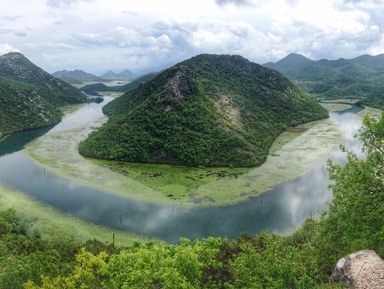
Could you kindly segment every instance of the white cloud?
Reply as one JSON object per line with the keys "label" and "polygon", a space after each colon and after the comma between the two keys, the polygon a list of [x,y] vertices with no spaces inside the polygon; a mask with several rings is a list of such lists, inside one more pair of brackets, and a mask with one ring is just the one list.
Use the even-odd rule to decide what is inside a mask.
{"label": "white cloud", "polygon": [[0,43],[0,55],[3,55],[10,52],[19,52],[21,51],[11,46],[10,44],[6,43]]}
{"label": "white cloud", "polygon": [[231,4],[236,5],[240,5],[251,6],[252,4],[253,3],[249,0],[215,0],[217,4],[221,6]]}
{"label": "white cloud", "polygon": [[75,3],[82,1],[94,1],[92,0],[47,0],[46,3],[49,6],[56,8],[66,8]]}
{"label": "white cloud", "polygon": [[325,0],[319,1],[297,0],[197,0],[191,1],[157,0],[35,0],[25,1],[22,7],[15,0],[2,0],[3,6],[8,8],[0,11],[0,33],[2,42],[20,49],[33,61],[49,71],[78,68],[95,71],[126,68],[138,70],[163,67],[200,53],[221,53],[238,54],[260,63],[276,60],[291,52],[300,52],[314,59],[325,58],[353,57],[366,53],[383,53],[384,7],[379,0]]}

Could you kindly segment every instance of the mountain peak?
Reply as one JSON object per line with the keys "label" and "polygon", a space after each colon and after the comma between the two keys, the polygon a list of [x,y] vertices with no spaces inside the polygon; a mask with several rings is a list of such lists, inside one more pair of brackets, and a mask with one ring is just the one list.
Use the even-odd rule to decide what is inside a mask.
{"label": "mountain peak", "polygon": [[127,69],[126,69],[118,73],[117,73],[112,70],[108,70],[107,72],[100,76],[101,77],[105,79],[112,80],[117,80],[130,81],[136,78],[136,74]]}
{"label": "mountain peak", "polygon": [[2,57],[21,57],[25,58],[25,57],[22,53],[18,52],[9,52],[7,53],[2,55]]}
{"label": "mountain peak", "polygon": [[282,64],[284,63],[285,65],[290,64],[292,65],[305,62],[309,62],[312,61],[308,58],[300,54],[294,53],[290,53],[285,57],[277,62],[278,63]]}

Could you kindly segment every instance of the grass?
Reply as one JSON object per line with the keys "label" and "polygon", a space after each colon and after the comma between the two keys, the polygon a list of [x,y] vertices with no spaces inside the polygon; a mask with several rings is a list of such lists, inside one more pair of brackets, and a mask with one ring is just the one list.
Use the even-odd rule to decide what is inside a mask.
{"label": "grass", "polygon": [[101,241],[108,243],[112,243],[112,234],[115,233],[115,245],[120,246],[130,245],[135,241],[144,241],[145,237],[139,237],[135,235],[93,224],[72,216],[65,214],[54,208],[38,201],[20,192],[5,186],[0,183],[0,209],[4,210],[9,208],[13,208],[24,217],[32,223],[33,227],[37,228],[43,238],[69,238],[84,242],[88,240],[96,238]]}
{"label": "grass", "polygon": [[105,167],[135,180],[157,191],[173,200],[179,200],[181,201],[189,199],[192,203],[197,201],[193,193],[201,186],[211,182],[226,178],[233,179],[251,170],[248,168],[190,168],[181,166],[146,164],[138,164],[100,160],[94,160],[93,162],[97,165]]}

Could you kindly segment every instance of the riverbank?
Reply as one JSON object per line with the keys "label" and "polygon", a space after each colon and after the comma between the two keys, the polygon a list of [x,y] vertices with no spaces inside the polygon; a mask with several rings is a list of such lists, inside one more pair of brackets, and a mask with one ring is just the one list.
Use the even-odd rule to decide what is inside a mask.
{"label": "riverbank", "polygon": [[[134,164],[87,159],[78,154],[78,143],[87,137],[90,132],[100,126],[106,121],[106,117],[101,113],[101,106],[97,107],[100,111],[85,122],[68,121],[74,114],[85,115],[83,106],[76,111],[65,116],[60,127],[54,129],[45,135],[30,143],[26,149],[27,154],[37,163],[56,174],[80,184],[99,189],[116,195],[159,204],[174,204],[182,206],[220,206],[238,203],[269,190],[275,186],[289,180],[299,177],[309,171],[314,163],[328,158],[330,154],[341,142],[341,134],[336,124],[329,119],[322,120],[301,125],[286,131],[276,139],[270,151],[270,155],[264,164],[256,168],[190,168],[164,165]],[[73,124],[66,127],[66,123]]]}
{"label": "riverbank", "polygon": [[8,187],[0,183],[0,210],[4,210],[12,208],[16,210],[20,215],[32,223],[34,228],[36,228],[43,238],[73,239],[82,242],[96,238],[106,243],[112,243],[113,235],[115,233],[115,246],[125,246],[133,244],[136,241],[150,240],[147,238],[93,224],[67,214],[63,213],[52,207],[36,200],[23,193]]}

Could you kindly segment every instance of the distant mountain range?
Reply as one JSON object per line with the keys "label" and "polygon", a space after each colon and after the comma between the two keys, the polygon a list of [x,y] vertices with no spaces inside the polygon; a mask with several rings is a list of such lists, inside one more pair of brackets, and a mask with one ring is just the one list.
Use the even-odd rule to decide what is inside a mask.
{"label": "distant mountain range", "polygon": [[362,103],[384,108],[384,54],[374,56],[364,55],[351,59],[328,60],[324,59],[316,61],[309,59],[302,55],[293,53],[275,63],[271,62],[264,64],[265,67],[274,69],[282,73],[305,91],[313,95],[318,98],[334,99],[341,98],[366,98],[360,101]]}
{"label": "distant mountain range", "polygon": [[136,88],[146,82],[154,78],[157,74],[158,73],[148,73],[132,81],[127,84],[118,86],[108,86],[102,83],[97,83],[85,85],[84,86],[80,88],[80,90],[90,95],[98,95],[98,92],[114,91],[119,92],[128,92]]}
{"label": "distant mountain range", "polygon": [[110,117],[107,123],[79,145],[80,153],[90,157],[136,162],[180,164],[190,166],[255,166],[265,161],[270,147],[277,136],[288,127],[302,123],[327,117],[327,111],[278,72],[251,62],[241,56],[219,55],[199,55],[176,65],[158,74],[153,78],[106,105],[102,110]]}
{"label": "distant mountain range", "polygon": [[88,73],[82,70],[74,70],[70,71],[66,70],[62,70],[54,73],[52,75],[65,81],[68,83],[73,84],[81,84],[85,82],[103,82],[107,81],[107,79],[100,77],[94,75],[90,73]]}
{"label": "distant mountain range", "polygon": [[125,70],[119,73],[115,73],[114,71],[110,70],[100,76],[97,76],[93,74],[78,69],[76,70],[63,70],[52,73],[52,75],[70,84],[74,85],[78,85],[91,82],[99,82],[122,81],[131,81],[137,78],[137,75],[129,70]]}
{"label": "distant mountain range", "polygon": [[22,54],[13,52],[0,56],[0,138],[5,135],[15,132],[23,130],[52,125],[60,121],[61,115],[59,108],[62,105],[79,103],[87,101],[87,97],[80,91],[59,79],[52,76],[31,62]]}
{"label": "distant mountain range", "polygon": [[129,70],[125,70],[121,71],[123,72],[117,73],[111,70],[108,71],[102,75],[100,76],[103,78],[109,80],[116,80],[127,81],[131,81],[138,77],[137,76],[137,75]]}

